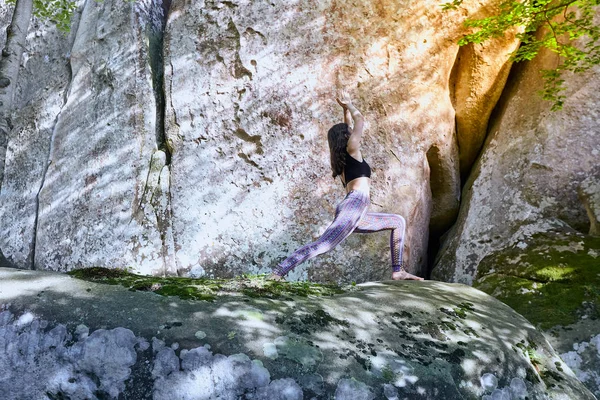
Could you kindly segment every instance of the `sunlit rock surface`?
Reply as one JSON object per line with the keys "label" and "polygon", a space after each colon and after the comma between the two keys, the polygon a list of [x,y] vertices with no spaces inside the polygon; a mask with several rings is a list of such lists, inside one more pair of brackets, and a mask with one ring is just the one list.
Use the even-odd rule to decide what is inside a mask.
{"label": "sunlit rock surface", "polygon": [[157,180],[154,164],[156,147],[156,110],[145,28],[136,15],[134,3],[115,0],[101,2],[87,1],[83,10],[80,24],[70,57],[72,76],[67,101],[58,118],[49,159],[50,164],[40,196],[40,204],[36,251],[36,264],[44,268],[57,270],[95,263],[125,267],[132,266],[147,273],[164,273],[161,235],[157,227],[157,210],[149,200]]}
{"label": "sunlit rock surface", "polygon": [[3,232],[0,247],[7,260],[16,267],[62,270],[92,264],[134,267],[145,273],[165,273],[169,238],[168,226],[161,224],[169,206],[163,187],[168,185],[168,174],[161,173],[165,157],[158,150],[156,104],[150,64],[149,38],[152,27],[148,17],[133,2],[114,1],[88,1],[77,11],[69,38],[50,27],[32,24],[32,33],[25,53],[26,59],[20,75],[20,89],[14,129],[11,133],[5,178],[1,189],[0,226]]}
{"label": "sunlit rock surface", "polygon": [[[341,110],[333,100],[337,89],[348,88],[367,121],[363,154],[373,168],[372,211],[398,213],[407,219],[406,260],[411,271],[424,272],[429,224],[442,231],[457,213],[459,192],[458,161],[450,77],[458,49],[454,40],[463,32],[460,23],[468,12],[484,15],[493,9],[470,4],[462,11],[442,12],[438,2],[340,1],[251,2],[246,0],[189,2],[177,0],[172,3],[165,39],[167,137],[173,150],[172,177],[173,224],[178,268],[185,271],[196,269],[208,275],[229,276],[243,270],[266,271],[299,246],[317,237],[330,224],[336,204],[344,197],[340,182],[331,181],[326,138],[327,129],[342,118]],[[340,249],[298,268],[290,277],[350,282],[390,277],[386,234],[351,237]],[[497,65],[479,62],[477,72],[461,80],[462,86],[485,78],[487,88],[496,80],[501,88],[507,73],[497,77],[511,50],[495,48],[489,56]],[[494,100],[479,98],[491,110]],[[455,102],[466,101],[461,91]],[[487,110],[477,117],[487,120]]]}
{"label": "sunlit rock surface", "polygon": [[[600,293],[600,239],[597,235],[600,140],[598,116],[600,69],[596,68],[579,76],[566,75],[566,99],[563,111],[550,112],[551,103],[543,101],[537,92],[543,88],[540,70],[554,66],[555,56],[543,52],[540,57],[515,69],[509,86],[490,125],[490,132],[483,152],[465,188],[458,221],[449,232],[438,257],[432,278],[472,284],[505,302],[546,332],[563,354],[579,350],[583,354],[567,356],[590,389],[599,395],[596,373],[599,357],[592,345],[585,347],[580,343],[592,343],[594,337],[600,333]],[[586,320],[591,320],[586,330],[580,331],[576,326]],[[583,334],[573,338],[568,332],[574,329]]]}
{"label": "sunlit rock surface", "polygon": [[[129,267],[141,273],[229,276],[241,272],[267,271],[299,246],[316,238],[327,227],[344,193],[340,183],[330,179],[326,131],[343,116],[333,99],[337,89],[347,88],[367,121],[363,153],[373,169],[372,211],[403,214],[408,223],[405,258],[411,271],[425,274],[429,225],[438,233],[446,229],[457,213],[460,185],[454,107],[465,102],[491,107],[492,101],[483,96],[464,98],[470,83],[484,94],[492,81],[500,91],[508,50],[478,48],[478,58],[462,76],[456,41],[464,31],[461,22],[468,16],[487,16],[498,2],[466,3],[462,9],[443,12],[438,2],[359,1],[351,4],[335,0],[284,2],[217,1],[174,1],[168,14],[163,46],[162,26],[163,6],[160,0],[82,2],[68,38],[33,23],[20,82],[23,109],[16,110],[16,126],[9,139],[6,179],[0,192],[0,250],[12,267],[66,270],[81,266]],[[341,248],[298,269],[290,277],[345,282],[390,278],[388,234],[353,235]],[[468,114],[484,122],[489,110]],[[460,90],[455,93],[453,71],[461,77]]]}
{"label": "sunlit rock surface", "polygon": [[[0,184],[0,251],[7,257],[11,264],[25,268],[31,268],[33,263],[36,219],[38,211],[37,196],[42,184],[47,166],[52,136],[56,125],[56,119],[65,102],[71,71],[69,65],[69,58],[79,19],[79,13],[74,13],[73,32],[68,35],[60,32],[50,23],[40,23],[35,17],[31,22],[14,102],[16,111],[12,117],[13,128],[9,137],[5,163],[4,179]],[[4,18],[0,7],[0,19],[3,27],[10,22],[10,12]],[[5,32],[3,28],[0,37],[0,43],[4,46]]]}
{"label": "sunlit rock surface", "polygon": [[481,150],[487,131],[488,120],[491,113],[501,95],[508,77],[512,62],[507,56],[518,49],[520,41],[516,39],[514,30],[505,34],[513,40],[508,40],[504,37],[493,39],[482,44],[472,44],[461,46],[458,54],[453,77],[450,81],[454,84],[453,93],[453,101],[456,111],[457,139],[460,150],[460,164],[461,174],[466,177]]}
{"label": "sunlit rock surface", "polygon": [[557,355],[543,336],[527,321],[496,299],[467,286],[429,281],[367,284],[333,297],[287,298],[277,300],[239,296],[220,297],[214,302],[185,301],[148,292],[131,292],[124,288],[81,281],[59,274],[0,268],[0,364],[7,373],[0,382],[0,390],[10,398],[36,398],[48,393],[59,398],[198,399],[228,398],[267,399],[395,399],[479,399],[483,398],[538,399],[594,399]]}

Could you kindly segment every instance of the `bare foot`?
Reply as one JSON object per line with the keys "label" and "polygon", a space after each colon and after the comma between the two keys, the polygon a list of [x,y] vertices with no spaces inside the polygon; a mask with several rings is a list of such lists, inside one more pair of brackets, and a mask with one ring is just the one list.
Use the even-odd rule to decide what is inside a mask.
{"label": "bare foot", "polygon": [[393,272],[392,277],[393,280],[415,280],[422,281],[425,279],[414,275],[402,270],[397,272]]}
{"label": "bare foot", "polygon": [[267,276],[267,280],[274,281],[285,281],[284,277],[276,274],[274,273],[272,273],[268,278]]}

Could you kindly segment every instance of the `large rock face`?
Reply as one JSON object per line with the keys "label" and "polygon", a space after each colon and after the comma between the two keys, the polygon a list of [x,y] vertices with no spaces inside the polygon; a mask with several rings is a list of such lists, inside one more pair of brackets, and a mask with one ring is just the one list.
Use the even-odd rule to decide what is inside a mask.
{"label": "large rock face", "polygon": [[472,284],[482,258],[493,252],[519,243],[540,232],[575,230],[587,235],[597,224],[597,195],[600,172],[598,161],[600,153],[600,130],[597,123],[597,106],[600,102],[600,94],[596,89],[600,81],[600,69],[596,68],[582,75],[566,77],[567,97],[563,111],[551,112],[549,102],[543,101],[537,92],[542,89],[540,70],[551,68],[556,60],[553,54],[543,53],[531,62],[518,68],[512,86],[507,90],[491,126],[486,146],[464,191],[460,215],[440,252],[433,275],[437,279]]}
{"label": "large rock face", "polygon": [[148,273],[165,273],[165,267],[162,255],[163,240],[168,240],[168,234],[159,231],[157,219],[162,211],[157,209],[151,200],[161,168],[156,166],[161,158],[156,139],[156,109],[146,34],[140,20],[136,16],[133,3],[115,0],[111,2],[86,2],[74,45],[70,55],[72,74],[67,101],[60,114],[56,125],[49,160],[50,164],[39,197],[40,206],[36,242],[36,264],[48,269],[60,269],[97,263],[119,267],[135,266],[139,270]]}
{"label": "large rock face", "polygon": [[[457,37],[461,25],[447,22],[453,15],[441,13],[437,3],[356,2],[351,5],[336,1],[279,3],[240,1],[204,1],[192,4],[182,1],[173,1],[165,41],[167,137],[173,152],[171,193],[177,269],[225,277],[243,270],[263,273],[301,245],[316,238],[331,221],[335,206],[344,195],[340,183],[330,179],[326,130],[341,119],[341,111],[333,100],[337,89],[348,88],[367,119],[363,153],[373,168],[372,211],[402,214],[408,222],[405,258],[412,271],[423,272],[430,221],[442,230],[458,208],[458,154],[454,132],[454,112],[450,97],[449,78],[458,48],[448,39]],[[389,259],[386,234],[350,238],[339,250],[298,268],[290,277],[308,277],[313,280],[362,281],[389,276]],[[429,179],[444,183],[430,190]],[[506,62],[508,50],[495,55]],[[488,75],[497,76],[497,69],[489,68]],[[350,265],[343,271],[336,265]]]}
{"label": "large rock face", "polygon": [[[467,15],[485,16],[493,11],[494,0],[485,5],[469,4],[462,10],[443,12],[437,2],[415,3],[359,1],[351,5],[333,0],[271,3],[242,1],[173,1],[162,45],[161,1],[124,2],[116,0],[84,2],[79,30],[75,25],[70,38],[53,41],[34,34],[27,46],[43,48],[22,68],[22,98],[35,98],[34,111],[18,111],[15,118],[20,121],[9,140],[6,177],[0,190],[0,250],[13,267],[65,270],[80,266],[129,267],[143,273],[229,276],[242,272],[266,272],[299,246],[317,237],[331,221],[336,204],[345,196],[340,184],[329,177],[326,130],[343,116],[333,99],[337,89],[348,88],[367,121],[363,153],[373,168],[372,211],[403,214],[408,223],[405,257],[411,271],[424,273],[429,228],[441,233],[457,214],[460,182],[453,104],[468,102],[471,115],[487,119],[491,103],[487,94],[503,86],[508,53],[514,39],[492,49],[479,48],[473,61],[455,63],[458,50],[456,39],[463,33],[461,23]],[[390,276],[387,233],[352,237],[337,250],[294,271],[291,277],[336,281],[365,281]],[[31,63],[36,56],[53,66],[51,77]],[[465,90],[471,80],[477,89],[475,95]]]}
{"label": "large rock face", "polygon": [[55,27],[33,20],[30,25],[30,30],[34,34],[29,37],[23,59],[23,67],[20,72],[15,103],[16,112],[12,119],[13,127],[6,154],[4,179],[1,185],[0,198],[1,205],[0,210],[0,249],[9,259],[12,264],[29,268],[33,267],[36,227],[39,207],[38,194],[43,183],[45,172],[48,166],[50,147],[58,116],[65,102],[71,71],[69,65],[69,58],[80,16],[78,12],[74,16],[73,31],[68,35],[58,32]]}
{"label": "large rock face", "polygon": [[450,231],[440,252],[432,278],[472,284],[505,302],[548,333],[566,361],[577,369],[578,375],[596,395],[600,395],[600,379],[597,373],[600,360],[595,345],[600,329],[600,293],[600,240],[597,236],[600,211],[600,170],[598,163],[600,152],[600,131],[598,120],[600,69],[596,68],[580,76],[566,76],[567,97],[563,111],[550,112],[550,103],[543,101],[537,92],[543,88],[539,70],[554,68],[556,57],[544,52],[533,61],[517,68],[492,121],[486,145],[465,188],[458,221]]}
{"label": "large rock face", "polygon": [[168,227],[161,223],[168,210],[168,201],[160,189],[168,183],[168,179],[159,180],[164,156],[157,143],[156,112],[149,48],[152,26],[144,2],[137,4],[115,0],[103,2],[88,1],[75,15],[75,22],[68,37],[47,26],[33,24],[35,34],[29,42],[20,78],[19,106],[7,154],[6,171],[1,193],[0,224],[3,233],[0,248],[10,263],[19,267],[61,270],[95,264],[135,268],[146,273],[165,273],[169,239]]}
{"label": "large rock face", "polygon": [[339,400],[407,398],[429,400],[488,399],[594,399],[534,327],[510,308],[482,292],[467,286],[428,281],[368,284],[332,297],[310,298],[254,299],[242,296],[223,296],[210,303],[167,298],[149,292],[132,292],[122,287],[80,281],[60,274],[0,268],[0,367],[9,374],[0,381],[0,389],[6,399],[49,397],[56,398],[199,399],[335,399]]}

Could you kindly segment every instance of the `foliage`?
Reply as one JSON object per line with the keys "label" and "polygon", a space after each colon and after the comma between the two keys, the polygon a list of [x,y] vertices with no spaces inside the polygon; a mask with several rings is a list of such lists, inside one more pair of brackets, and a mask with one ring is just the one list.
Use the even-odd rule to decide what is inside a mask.
{"label": "foliage", "polygon": [[[69,32],[70,28],[71,18],[73,12],[76,8],[76,2],[72,0],[33,0],[33,12],[36,17],[42,20],[54,23],[58,28],[60,30],[64,32]],[[7,4],[14,5],[17,0],[7,0]]]}
{"label": "foliage", "polygon": [[[512,56],[514,61],[532,60],[543,47],[555,53],[560,57],[555,69],[543,70],[544,88],[541,93],[543,98],[553,102],[552,110],[558,110],[562,108],[565,96],[561,93],[565,90],[563,72],[581,73],[600,63],[600,27],[594,24],[595,7],[600,4],[600,0],[506,0],[500,4],[499,14],[481,19],[468,19],[465,23],[466,27],[473,28],[473,32],[465,36],[459,41],[459,45],[465,45],[469,43],[481,43],[491,38],[504,36],[507,31],[514,27],[521,27],[522,31],[517,36],[521,41],[521,46]],[[463,0],[456,0],[442,5],[445,10],[458,8]]]}

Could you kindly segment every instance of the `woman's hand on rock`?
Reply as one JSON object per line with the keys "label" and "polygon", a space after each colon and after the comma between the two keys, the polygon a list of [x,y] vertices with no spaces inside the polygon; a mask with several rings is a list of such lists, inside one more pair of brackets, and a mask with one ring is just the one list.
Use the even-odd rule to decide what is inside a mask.
{"label": "woman's hand on rock", "polygon": [[336,100],[341,107],[345,109],[346,108],[351,104],[351,101],[350,96],[347,92],[343,90],[336,99]]}

